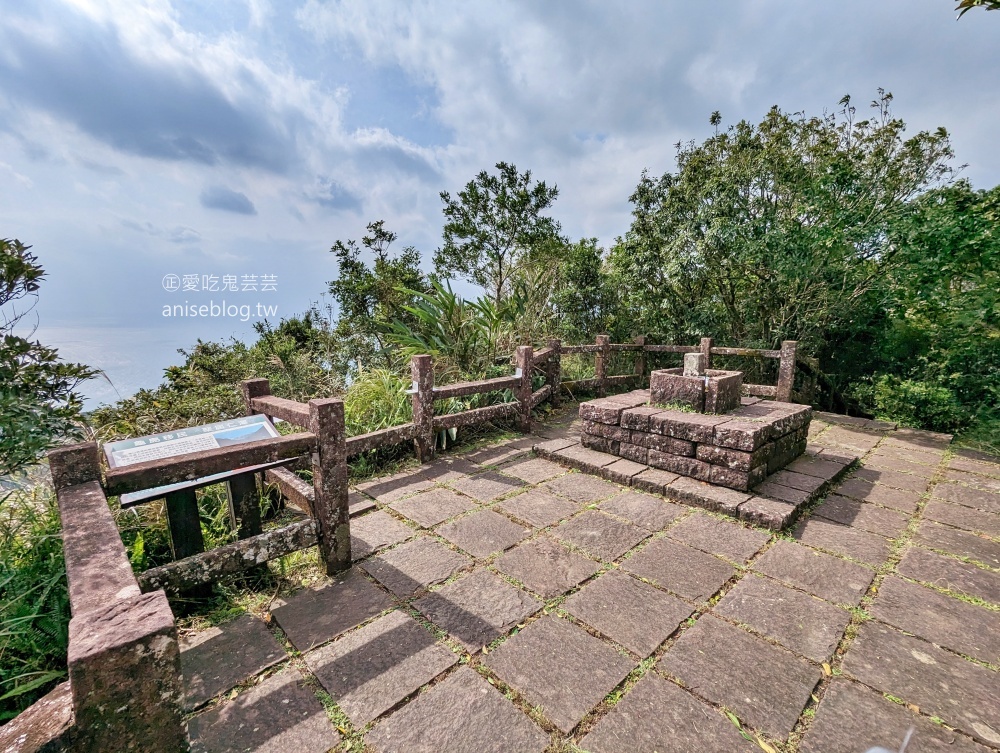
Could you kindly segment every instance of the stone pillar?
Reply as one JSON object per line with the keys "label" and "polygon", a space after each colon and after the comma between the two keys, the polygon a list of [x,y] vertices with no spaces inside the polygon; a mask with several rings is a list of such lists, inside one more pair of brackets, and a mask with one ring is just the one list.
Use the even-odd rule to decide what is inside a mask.
{"label": "stone pillar", "polygon": [[309,400],[310,420],[309,430],[316,436],[316,448],[312,457],[314,493],[313,513],[317,526],[319,553],[328,575],[332,575],[349,569],[352,561],[351,556],[350,525],[348,499],[348,473],[343,401],[335,398]]}
{"label": "stone pillar", "polygon": [[549,339],[547,345],[552,350],[546,370],[546,383],[551,387],[550,400],[553,407],[559,407],[561,400],[560,388],[561,382],[561,339]]}
{"label": "stone pillar", "polygon": [[80,751],[141,751],[145,753],[169,753],[188,750],[187,728],[182,716],[183,688],[178,645],[173,617],[165,593],[161,590],[130,597],[73,617],[69,627],[68,668]]}
{"label": "stone pillar", "polygon": [[433,392],[434,378],[432,357],[428,355],[416,355],[411,358],[412,391],[411,393],[413,422],[415,427],[414,445],[417,457],[420,463],[428,462],[434,458],[435,440],[433,425]]}
{"label": "stone pillar", "polygon": [[704,368],[711,368],[711,349],[713,345],[713,338],[705,337],[700,340],[699,352],[704,358]]}
{"label": "stone pillar", "polygon": [[640,350],[636,351],[636,356],[634,366],[634,372],[636,376],[639,388],[645,383],[647,363],[645,347],[646,343],[646,338],[643,334],[634,338],[634,343],[640,347]]}
{"label": "stone pillar", "polygon": [[100,452],[96,442],[89,442],[64,446],[50,451],[47,455],[54,488],[57,492],[63,488],[93,481],[101,482],[101,469]]}
{"label": "stone pillar", "polygon": [[796,368],[797,346],[797,341],[785,341],[781,342],[779,370],[776,394],[776,400],[783,402],[792,402],[792,393]]}
{"label": "stone pillar", "polygon": [[532,375],[533,347],[529,346],[518,346],[515,355],[515,366],[520,374],[520,382],[516,389],[516,397],[518,401],[517,426],[522,433],[530,432],[531,422]]}
{"label": "stone pillar", "polygon": [[596,343],[600,348],[595,357],[595,377],[597,380],[597,396],[604,397],[607,393],[607,368],[610,355],[610,336],[605,334],[601,334],[596,336]]}
{"label": "stone pillar", "polygon": [[705,366],[705,360],[704,354],[700,353],[685,353],[683,359],[683,376],[687,377],[700,376],[704,376],[706,371]]}
{"label": "stone pillar", "polygon": [[241,391],[243,398],[247,415],[254,415],[258,412],[252,408],[252,399],[271,395],[269,380],[262,378],[255,378],[241,382]]}

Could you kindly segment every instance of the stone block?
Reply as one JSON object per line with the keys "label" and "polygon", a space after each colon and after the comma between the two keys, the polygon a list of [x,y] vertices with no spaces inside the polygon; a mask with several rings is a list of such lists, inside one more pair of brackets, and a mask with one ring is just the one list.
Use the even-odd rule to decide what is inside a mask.
{"label": "stone block", "polygon": [[768,443],[753,452],[747,452],[703,443],[697,445],[695,456],[700,460],[711,464],[725,467],[734,470],[747,472],[751,469],[766,463],[774,449],[773,443]]}
{"label": "stone block", "polygon": [[649,449],[676,455],[688,457],[694,457],[696,453],[696,446],[694,442],[654,433],[645,433],[633,432],[632,441]]}
{"label": "stone block", "polygon": [[598,470],[601,477],[613,482],[625,485],[630,485],[632,478],[648,468],[645,464],[622,458]]}
{"label": "stone block", "polygon": [[740,406],[740,395],[742,384],[742,372],[727,372],[709,370],[705,373],[709,376],[705,384],[704,413],[725,414]]}
{"label": "stone block", "polygon": [[704,401],[705,395],[704,378],[697,376],[684,376],[681,369],[664,369],[651,372],[650,389],[650,402],[655,405],[682,405],[700,413],[704,411]]}
{"label": "stone block", "polygon": [[740,505],[747,501],[751,495],[734,490],[705,483],[681,476],[665,488],[666,496],[680,502],[712,511],[735,516]]}
{"label": "stone block", "polygon": [[689,457],[685,457],[649,449],[648,458],[648,464],[653,467],[704,481],[709,481],[711,467],[708,463]]}
{"label": "stone block", "polygon": [[795,505],[783,501],[761,497],[754,497],[739,506],[738,516],[741,520],[773,530],[778,531],[790,524],[795,518],[798,511]]}
{"label": "stone block", "polygon": [[[581,445],[585,448],[593,451],[610,455],[618,455],[619,442],[602,437],[584,433],[581,437]],[[574,466],[579,468],[584,469],[580,466]]]}
{"label": "stone block", "polygon": [[608,424],[618,424],[623,411],[630,407],[612,398],[603,398],[590,401],[579,404],[579,416],[582,420]]}
{"label": "stone block", "polygon": [[751,475],[749,471],[745,472],[717,465],[711,465],[708,481],[713,484],[730,488],[742,491],[748,491],[751,487]]}
{"label": "stone block", "polygon": [[727,416],[708,415],[669,410],[650,417],[650,427],[652,432],[690,441],[712,443],[716,427],[722,424],[729,423],[732,419]]}
{"label": "stone block", "polygon": [[583,422],[583,434],[600,437],[620,442],[627,442],[631,441],[631,431],[617,425],[607,424],[589,421]]}
{"label": "stone block", "polygon": [[648,405],[627,409],[622,412],[620,420],[620,425],[625,428],[643,432],[649,432],[650,417],[663,411],[661,407]]}
{"label": "stone block", "polygon": [[747,452],[752,452],[762,447],[770,438],[770,427],[768,423],[746,419],[734,419],[714,426],[714,433],[711,440],[699,440],[703,441],[712,441],[715,445]]}
{"label": "stone block", "polygon": [[639,445],[626,442],[620,442],[617,455],[637,463],[647,464],[647,453],[649,452],[647,448]]}
{"label": "stone block", "polygon": [[642,491],[663,495],[667,486],[678,479],[679,475],[658,469],[649,468],[642,471],[630,479],[631,486]]}

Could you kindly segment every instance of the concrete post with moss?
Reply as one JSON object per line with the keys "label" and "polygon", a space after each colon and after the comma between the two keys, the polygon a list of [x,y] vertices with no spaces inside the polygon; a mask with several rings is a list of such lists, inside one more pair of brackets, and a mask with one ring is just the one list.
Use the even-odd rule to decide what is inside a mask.
{"label": "concrete post with moss", "polygon": [[561,382],[561,350],[562,344],[560,339],[549,339],[547,345],[551,350],[546,370],[546,383],[551,387],[550,398],[552,406],[558,408],[561,402],[560,386]]}
{"label": "concrete post with moss", "polygon": [[597,381],[597,396],[604,397],[607,393],[607,370],[611,352],[610,345],[610,337],[606,334],[601,334],[596,336],[596,343],[599,347],[595,359],[595,378]]}
{"label": "concrete post with moss", "polygon": [[518,402],[517,427],[522,433],[530,432],[531,422],[532,382],[533,360],[533,349],[531,345],[517,347],[515,355],[515,366],[520,376],[520,381],[516,389],[516,398]]}
{"label": "concrete post with moss", "polygon": [[418,460],[422,463],[428,462],[433,459],[435,443],[433,424],[434,409],[433,402],[433,390],[434,384],[433,363],[431,355],[416,355],[411,358],[411,366],[412,386],[411,393],[413,422],[415,430],[414,445]]}
{"label": "concrete post with moss", "polygon": [[309,430],[316,436],[316,447],[313,453],[313,482],[314,488],[313,515],[316,520],[319,552],[327,573],[331,575],[348,570],[352,564],[351,551],[345,418],[343,401],[335,398],[309,400],[310,422]]}

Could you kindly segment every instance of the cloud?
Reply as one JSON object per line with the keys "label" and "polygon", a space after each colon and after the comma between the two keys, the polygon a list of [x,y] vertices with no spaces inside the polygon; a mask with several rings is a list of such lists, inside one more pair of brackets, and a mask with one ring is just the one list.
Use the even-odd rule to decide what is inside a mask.
{"label": "cloud", "polygon": [[127,228],[157,238],[162,238],[171,243],[180,244],[198,243],[202,238],[200,233],[190,227],[182,226],[177,226],[167,229],[161,228],[148,221],[142,223],[131,220],[122,220],[121,225]]}
{"label": "cloud", "polygon": [[257,210],[252,201],[244,194],[222,186],[213,186],[205,189],[200,196],[200,202],[203,207],[247,215],[257,215]]}
{"label": "cloud", "polygon": [[[63,7],[58,24],[49,19],[17,19],[0,29],[0,41],[5,53],[0,58],[0,91],[20,108],[29,107],[54,115],[120,151],[154,159],[211,165],[228,164],[283,173],[299,160],[298,135],[314,115],[298,97],[310,95],[302,80],[286,80],[226,40],[211,42],[176,27],[168,13],[160,18],[121,6],[122,19],[97,18]],[[331,116],[332,101],[321,103]]]}
{"label": "cloud", "polygon": [[304,198],[328,209],[357,211],[361,209],[362,203],[359,197],[332,179],[320,176],[317,181],[316,189]]}

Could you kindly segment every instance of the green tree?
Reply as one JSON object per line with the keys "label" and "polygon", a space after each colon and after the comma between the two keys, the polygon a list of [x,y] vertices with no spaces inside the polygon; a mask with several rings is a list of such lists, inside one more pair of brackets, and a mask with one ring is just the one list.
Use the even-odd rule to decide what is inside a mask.
{"label": "green tree", "polygon": [[[333,334],[334,338],[343,345],[344,357],[339,370],[343,372],[373,365],[385,347],[384,331],[396,320],[412,324],[413,316],[407,309],[415,300],[412,291],[423,292],[429,289],[427,280],[420,268],[420,253],[410,245],[394,256],[389,250],[398,235],[384,228],[384,221],[379,220],[367,224],[368,235],[362,237],[360,248],[355,240],[336,241],[330,251],[338,258],[339,276],[329,283],[329,290],[337,305],[338,317]],[[372,254],[374,259],[370,267],[361,257],[362,247]]]}
{"label": "green tree", "polygon": [[773,108],[758,125],[744,121],[716,133],[699,146],[692,143],[677,145],[677,171],[655,178],[645,173],[631,199],[634,206],[632,227],[613,249],[610,264],[625,307],[623,315],[647,331],[686,341],[703,334],[738,345],[774,347],[783,339],[799,339],[815,354],[835,359],[839,349],[830,346],[832,335],[848,339],[880,312],[879,297],[886,272],[896,263],[894,249],[886,240],[891,223],[905,213],[909,199],[950,178],[951,146],[944,128],[904,138],[905,124],[890,113],[891,94],[879,91],[872,118],[859,120],[848,96],[842,99],[839,113],[810,117]]}
{"label": "green tree", "polygon": [[988,10],[1000,10],[1000,0],[960,0],[956,6],[956,10],[959,10],[959,19],[968,11],[975,7],[982,7]]}
{"label": "green tree", "polygon": [[558,267],[558,281],[553,297],[558,333],[565,340],[573,343],[590,342],[597,333],[607,332],[612,328],[616,297],[610,280],[604,268],[604,249],[598,246],[596,237],[565,245]]}
{"label": "green tree", "polygon": [[552,205],[558,195],[558,187],[548,187],[545,182],[533,182],[530,170],[519,174],[515,165],[499,161],[496,165],[497,176],[482,170],[454,199],[445,191],[440,194],[446,221],[443,231],[444,245],[435,252],[433,260],[437,274],[446,277],[457,275],[482,287],[498,306],[510,292],[511,284],[519,264],[532,250],[558,239],[560,228],[558,221],[540,214]]}
{"label": "green tree", "polygon": [[15,334],[15,329],[32,310],[37,300],[37,292],[45,272],[27,246],[15,239],[0,239],[0,475],[9,474],[35,461],[47,450],[63,439],[79,437],[81,433],[80,417],[82,402],[76,390],[81,383],[98,373],[87,366],[61,361],[56,349],[43,345],[38,341]]}

